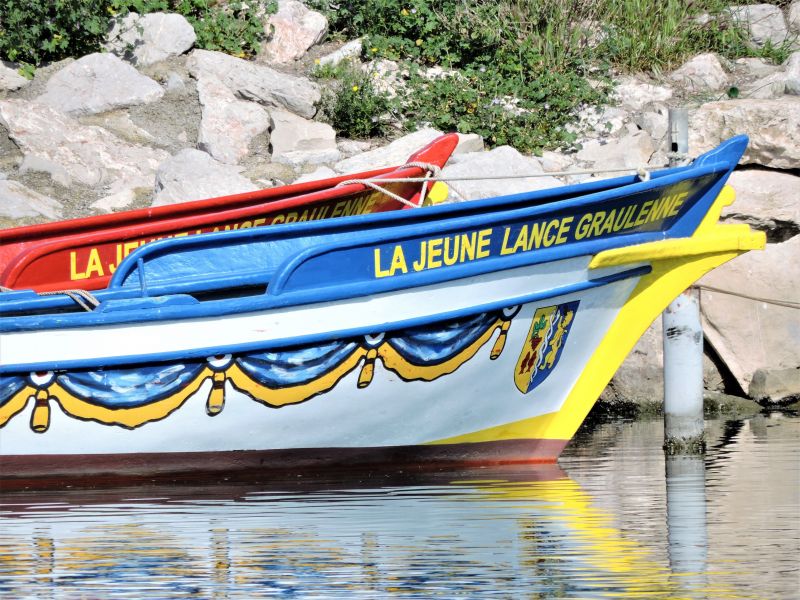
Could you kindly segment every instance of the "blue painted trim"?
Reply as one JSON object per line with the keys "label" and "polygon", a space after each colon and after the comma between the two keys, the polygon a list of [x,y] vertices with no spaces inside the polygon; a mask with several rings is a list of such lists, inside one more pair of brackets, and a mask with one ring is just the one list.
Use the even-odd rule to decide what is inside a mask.
{"label": "blue painted trim", "polygon": [[[602,186],[601,192],[582,194],[594,185],[581,184],[526,193],[429,207],[421,211],[398,211],[266,227],[159,240],[137,248],[119,265],[110,282],[109,288],[121,287],[126,279],[134,273],[138,258],[153,258],[160,254],[168,254],[192,248],[220,247],[253,242],[338,233],[355,235],[390,226],[397,229],[414,226],[419,231],[434,231],[444,221],[454,227],[478,227],[496,220],[501,215],[522,218],[531,218],[550,213],[570,212],[590,205],[602,210],[602,203],[617,200],[620,196],[652,191],[688,180],[730,171],[736,164],[715,162],[696,167],[692,165],[673,170],[649,181],[633,183],[624,187]],[[551,201],[553,197],[565,196],[563,200]],[[695,223],[687,235],[700,223]],[[515,206],[524,202],[529,206]],[[531,206],[534,201],[542,201]]]}
{"label": "blue painted trim", "polygon": [[[375,325],[330,332],[324,332],[269,341],[227,345],[180,351],[116,357],[100,357],[91,359],[19,364],[15,365],[0,365],[0,374],[58,370],[67,370],[120,367],[141,364],[150,365],[155,363],[204,359],[210,356],[226,354],[237,354],[317,344],[332,340],[350,339],[375,333]],[[382,333],[424,326],[518,305],[535,302],[605,286],[615,282],[645,275],[651,272],[651,266],[641,266],[635,268],[574,284],[559,287],[543,292],[527,294],[463,309],[447,311],[416,318],[395,321],[381,327]]]}

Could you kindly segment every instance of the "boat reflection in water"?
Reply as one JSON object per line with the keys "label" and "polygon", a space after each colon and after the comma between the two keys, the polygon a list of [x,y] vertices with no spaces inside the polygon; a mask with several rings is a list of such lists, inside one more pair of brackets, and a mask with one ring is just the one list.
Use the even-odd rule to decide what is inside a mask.
{"label": "boat reflection in water", "polygon": [[[438,593],[444,596],[491,593],[521,597],[591,596],[672,597],[682,590],[661,550],[646,547],[619,529],[612,514],[596,506],[592,497],[556,465],[500,467],[407,475],[373,473],[363,479],[294,478],[267,484],[244,482],[199,486],[165,486],[85,491],[5,494],[0,505],[0,595],[4,597],[43,596],[49,593],[104,594],[106,590],[171,597],[193,594],[205,597],[251,594],[369,595]],[[670,501],[681,505],[692,489],[674,485]],[[680,570],[690,564],[674,556]]]}

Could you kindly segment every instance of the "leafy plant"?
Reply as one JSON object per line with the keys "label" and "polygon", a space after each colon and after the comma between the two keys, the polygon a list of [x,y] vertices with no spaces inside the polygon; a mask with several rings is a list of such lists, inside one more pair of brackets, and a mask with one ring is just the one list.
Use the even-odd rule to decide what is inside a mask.
{"label": "leafy plant", "polygon": [[323,70],[326,75],[335,74],[337,79],[325,88],[320,104],[319,112],[321,119],[331,124],[338,134],[351,138],[361,138],[386,135],[389,125],[390,110],[393,105],[387,94],[375,90],[371,76],[358,67],[345,63],[341,66]]}
{"label": "leafy plant", "polygon": [[260,45],[266,38],[264,23],[266,16],[276,11],[277,7],[275,0],[233,0],[223,3],[212,0],[114,0],[114,10],[121,13],[131,11],[143,14],[162,11],[178,13],[185,17],[193,27],[197,36],[196,46],[203,49],[220,51],[243,58],[253,57],[259,50]]}
{"label": "leafy plant", "polygon": [[0,4],[0,57],[9,61],[23,63],[23,72],[32,75],[31,66],[37,66],[45,62],[58,60],[71,56],[87,54],[99,50],[108,29],[110,17],[110,2],[105,0],[4,0]]}

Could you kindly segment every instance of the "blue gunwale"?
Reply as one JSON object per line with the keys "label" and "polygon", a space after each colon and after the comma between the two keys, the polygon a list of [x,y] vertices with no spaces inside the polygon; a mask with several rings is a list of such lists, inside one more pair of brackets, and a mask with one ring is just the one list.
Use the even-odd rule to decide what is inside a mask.
{"label": "blue gunwale", "polygon": [[[214,356],[276,350],[300,346],[309,346],[335,340],[358,338],[376,334],[375,325],[321,332],[311,334],[256,342],[199,348],[179,351],[86,359],[0,365],[0,374],[26,373],[48,371],[64,371],[81,369],[133,367],[137,365],[202,360]],[[421,317],[392,321],[380,327],[380,333],[389,333],[448,321],[534,302],[544,301],[553,298],[575,294],[628,279],[641,277],[652,271],[650,265],[643,265],[586,281],[558,287],[545,291],[515,296],[505,299],[461,309],[436,312]]]}
{"label": "blue gunwale", "polygon": [[[108,289],[94,294],[106,305],[123,299],[141,298],[144,294],[138,284],[141,265],[194,249],[204,250],[260,242],[307,240],[327,234],[334,239],[290,252],[275,270],[209,277],[204,273],[196,280],[186,279],[170,283],[147,282],[147,293],[151,296],[166,294],[176,295],[234,285],[269,284],[266,294],[205,302],[180,302],[156,301],[107,312],[39,314],[30,316],[11,316],[14,312],[59,310],[72,305],[67,297],[41,297],[26,291],[0,294],[0,331],[21,331],[220,316],[296,305],[316,303],[434,284],[488,272],[591,254],[615,247],[692,234],[718,194],[746,146],[747,138],[739,135],[697,159],[689,166],[656,172],[650,181],[638,181],[630,176],[533,192],[428,208],[422,211],[406,211],[200,235],[152,242],[131,253],[119,266]],[[665,230],[624,233],[481,261],[450,266],[445,269],[412,273],[399,277],[342,284],[336,281],[299,290],[286,289],[286,283],[299,266],[311,258],[345,248],[357,249],[391,240],[396,243],[406,240],[491,225],[496,226],[556,215],[567,216],[587,207],[598,210],[637,194],[650,193],[669,186],[719,175],[707,188],[699,190],[691,204],[684,205]]]}

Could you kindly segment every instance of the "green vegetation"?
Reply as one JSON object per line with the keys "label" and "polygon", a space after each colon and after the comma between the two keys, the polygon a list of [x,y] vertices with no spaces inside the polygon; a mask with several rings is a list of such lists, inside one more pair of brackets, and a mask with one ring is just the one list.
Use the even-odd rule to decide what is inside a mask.
{"label": "green vegetation", "polygon": [[363,138],[387,135],[388,131],[388,117],[392,104],[389,98],[375,89],[372,82],[374,77],[348,62],[336,67],[318,67],[315,71],[316,77],[335,79],[334,85],[326,88],[320,103],[320,119],[330,122],[337,132],[353,138]]}
{"label": "green vegetation", "polygon": [[[747,35],[725,18],[717,18],[729,3],[718,0],[661,0],[446,0],[344,0],[333,5],[324,0],[312,0],[311,5],[327,14],[333,31],[346,38],[364,37],[364,59],[384,58],[399,61],[406,75],[402,98],[391,100],[391,108],[404,116],[403,125],[411,130],[425,122],[441,129],[480,133],[490,145],[510,144],[526,152],[571,145],[575,138],[564,127],[581,107],[602,102],[609,92],[612,72],[663,72],[675,68],[692,55],[710,50],[729,58],[760,56],[781,63],[788,55],[788,47],[755,49],[747,44]],[[366,94],[349,102],[362,101],[379,111],[382,104]],[[344,135],[360,135],[325,112]],[[433,78],[427,70],[434,65],[443,70]],[[369,114],[365,109],[357,121],[362,123]],[[339,86],[340,93],[347,93],[347,86]]]}
{"label": "green vegetation", "polygon": [[193,26],[197,35],[197,47],[225,52],[245,58],[254,56],[265,37],[264,16],[275,11],[277,5],[274,0],[231,0],[225,3],[208,0],[3,0],[0,4],[0,59],[20,63],[23,74],[31,76],[35,67],[71,56],[80,56],[99,51],[110,28],[112,17],[132,11],[142,14],[160,11],[174,12],[183,15]]}

